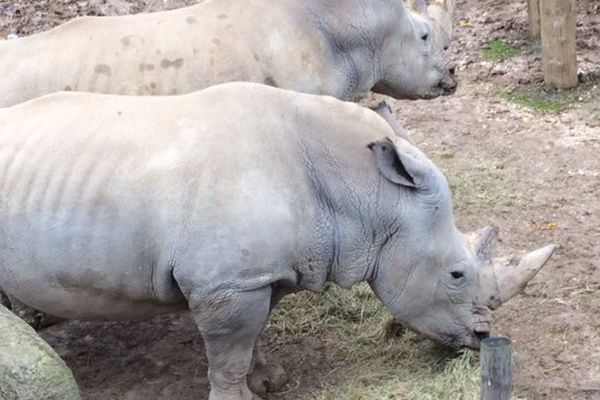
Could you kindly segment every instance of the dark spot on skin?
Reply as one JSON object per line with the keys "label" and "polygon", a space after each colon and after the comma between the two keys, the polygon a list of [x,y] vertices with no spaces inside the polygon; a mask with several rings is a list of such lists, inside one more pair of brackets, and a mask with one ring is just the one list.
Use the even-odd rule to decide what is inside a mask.
{"label": "dark spot on skin", "polygon": [[211,57],[209,61],[209,63],[211,67],[214,66],[215,63],[213,58]]}
{"label": "dark spot on skin", "polygon": [[221,43],[219,39],[215,38],[211,40],[213,41],[212,42],[217,45],[220,45]]}
{"label": "dark spot on skin", "polygon": [[229,17],[225,14],[220,14],[218,15],[218,19],[224,20],[222,19],[226,19]]}
{"label": "dark spot on skin", "polygon": [[233,28],[233,24],[227,24],[226,26],[225,24],[225,29],[229,29]]}
{"label": "dark spot on skin", "polygon": [[130,36],[125,36],[121,38],[121,43],[125,46],[130,46],[131,44]]}
{"label": "dark spot on skin", "polygon": [[67,91],[71,91],[73,90],[71,86],[68,85],[64,87],[64,90]]}
{"label": "dark spot on skin", "polygon": [[196,54],[200,51],[198,49],[194,48],[193,50],[193,54]]}
{"label": "dark spot on skin", "polygon": [[151,88],[154,89],[158,86],[157,85],[155,82],[151,82],[150,85]]}
{"label": "dark spot on skin", "polygon": [[160,66],[164,69],[171,67],[178,68],[182,67],[184,61],[181,57],[177,59],[172,60],[164,59],[162,60]]}
{"label": "dark spot on skin", "polygon": [[104,74],[108,76],[110,76],[112,72],[110,67],[108,65],[104,64],[97,64],[94,70],[96,74]]}
{"label": "dark spot on skin", "polygon": [[199,22],[193,17],[187,17],[186,20],[187,23],[190,24],[196,24]]}
{"label": "dark spot on skin", "polygon": [[278,87],[276,82],[273,77],[269,76],[267,76],[266,78],[265,76],[264,83],[267,85],[275,87]]}
{"label": "dark spot on skin", "polygon": [[155,69],[155,68],[154,64],[149,64],[141,63],[140,65],[139,63],[139,68],[140,72],[149,71],[151,71]]}
{"label": "dark spot on skin", "polygon": [[251,252],[247,249],[243,249],[242,251],[242,255],[244,256],[248,256],[250,253]]}
{"label": "dark spot on skin", "polygon": [[161,55],[162,53],[161,49],[156,49],[155,52],[157,55]]}
{"label": "dark spot on skin", "polygon": [[258,61],[260,61],[260,57],[255,53],[253,55],[255,60]]}
{"label": "dark spot on skin", "polygon": [[120,116],[122,115],[122,111],[118,111],[117,113],[119,117]]}

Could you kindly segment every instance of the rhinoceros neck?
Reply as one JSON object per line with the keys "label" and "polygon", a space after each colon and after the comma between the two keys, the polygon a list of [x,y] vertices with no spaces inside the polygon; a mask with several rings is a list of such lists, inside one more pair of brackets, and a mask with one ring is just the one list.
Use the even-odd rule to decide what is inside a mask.
{"label": "rhinoceros neck", "polygon": [[302,16],[304,22],[313,25],[329,48],[329,52],[334,61],[337,79],[337,86],[335,96],[341,99],[354,101],[367,96],[370,90],[381,77],[381,64],[379,58],[383,44],[384,33],[387,29],[387,16],[392,11],[387,3],[377,4],[360,0],[353,0],[333,1],[308,1],[296,6],[302,8],[296,13]]}
{"label": "rhinoceros neck", "polygon": [[327,246],[321,247],[323,254],[317,256],[324,261],[327,272],[327,280],[344,287],[350,287],[358,282],[370,280],[376,270],[380,251],[385,246],[388,224],[378,218],[378,187],[380,180],[377,170],[371,167],[368,151],[348,151],[344,148],[330,147],[325,143],[319,142],[304,148],[303,160],[308,180],[317,208],[315,225],[319,231],[317,236],[323,238]]}

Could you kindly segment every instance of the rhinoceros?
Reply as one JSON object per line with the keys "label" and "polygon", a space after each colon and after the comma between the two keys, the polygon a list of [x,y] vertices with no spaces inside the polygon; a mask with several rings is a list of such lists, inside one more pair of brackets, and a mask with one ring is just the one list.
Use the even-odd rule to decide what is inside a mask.
{"label": "rhinoceros", "polygon": [[0,108],[53,92],[66,90],[134,95],[166,95],[187,93],[223,82],[250,81],[308,93],[331,95],[347,101],[365,97],[371,89],[398,98],[430,98],[455,91],[454,68],[443,51],[433,47],[434,35],[430,21],[406,8],[402,0],[279,0],[207,0],[196,5],[175,10],[126,16],[77,18],[49,31],[27,37],[0,42]]}
{"label": "rhinoceros", "polygon": [[394,133],[385,120],[371,110],[327,96],[304,94],[253,83],[228,83],[185,95],[132,97],[71,92],[52,94],[0,111],[0,287],[31,307],[65,318],[103,320],[136,318],[189,307],[204,339],[209,365],[210,400],[246,400],[252,398],[247,383],[255,372],[267,374],[265,360],[253,351],[270,311],[285,294],[302,290],[319,291],[329,282],[348,288],[364,280],[396,318],[417,332],[449,346],[477,348],[489,331],[490,309],[509,299],[545,262],[554,250],[551,245],[528,255],[518,267],[497,268],[486,264],[483,271],[454,224],[450,190],[442,173],[421,151]]}

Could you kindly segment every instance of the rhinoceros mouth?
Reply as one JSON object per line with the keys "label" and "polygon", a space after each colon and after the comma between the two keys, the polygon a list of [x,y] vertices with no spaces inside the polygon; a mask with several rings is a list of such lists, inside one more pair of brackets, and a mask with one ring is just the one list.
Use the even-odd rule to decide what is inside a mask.
{"label": "rhinoceros mouth", "polygon": [[488,328],[484,330],[473,330],[472,332],[461,335],[453,336],[444,342],[440,343],[455,350],[458,350],[462,348],[468,348],[474,350],[480,350],[481,342],[486,338],[490,337],[490,332]]}
{"label": "rhinoceros mouth", "polygon": [[467,348],[475,350],[480,350],[481,341],[490,336],[490,324],[488,323],[478,322],[480,323],[475,323],[472,329],[466,329],[461,333],[454,334],[425,332],[411,327],[412,330],[428,338],[434,342],[445,347],[455,350],[458,350],[462,348]]}

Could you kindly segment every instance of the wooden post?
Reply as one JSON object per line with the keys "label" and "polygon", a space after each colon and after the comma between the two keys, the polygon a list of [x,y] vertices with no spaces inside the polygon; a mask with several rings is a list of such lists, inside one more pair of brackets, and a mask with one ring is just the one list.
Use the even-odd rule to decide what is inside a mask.
{"label": "wooden post", "polygon": [[547,84],[560,89],[574,88],[578,84],[576,53],[576,0],[541,0],[540,4],[541,26],[542,54],[544,69],[544,79]]}
{"label": "wooden post", "polygon": [[512,348],[510,339],[502,337],[490,337],[481,342],[480,358],[481,374],[481,400],[510,400],[512,389]]}
{"label": "wooden post", "polygon": [[541,36],[540,17],[540,1],[544,0],[527,0],[528,4],[528,13],[530,34],[534,40],[539,40]]}

